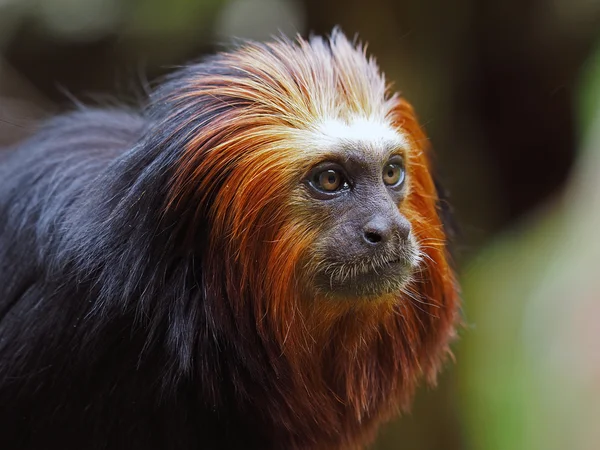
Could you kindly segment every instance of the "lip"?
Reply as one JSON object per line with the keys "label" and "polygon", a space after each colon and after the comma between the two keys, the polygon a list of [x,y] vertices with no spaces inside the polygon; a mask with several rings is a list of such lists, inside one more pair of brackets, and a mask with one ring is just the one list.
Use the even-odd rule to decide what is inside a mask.
{"label": "lip", "polygon": [[386,264],[391,265],[401,264],[403,262],[401,258],[397,258],[397,259],[387,261]]}
{"label": "lip", "polygon": [[357,279],[387,276],[392,276],[407,269],[411,266],[410,261],[402,257],[394,257],[396,258],[382,261],[363,272],[357,274]]}
{"label": "lip", "polygon": [[400,267],[408,266],[409,262],[405,259],[400,257],[397,258],[388,260],[379,265],[378,265],[377,269],[374,268],[373,270],[376,274],[378,270],[390,270],[394,271],[399,269],[397,268]]}
{"label": "lip", "polygon": [[347,298],[361,298],[376,297],[383,294],[394,292],[399,292],[402,287],[410,278],[412,271],[412,265],[408,259],[401,257],[394,257],[389,259],[380,260],[378,264],[354,273],[350,276],[336,277],[331,278],[329,274],[325,274],[320,280],[319,284],[324,291],[331,295]]}

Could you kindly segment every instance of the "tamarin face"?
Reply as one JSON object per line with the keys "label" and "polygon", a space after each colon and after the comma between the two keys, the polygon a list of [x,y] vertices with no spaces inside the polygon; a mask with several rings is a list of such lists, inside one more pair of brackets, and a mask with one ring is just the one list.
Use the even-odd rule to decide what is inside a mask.
{"label": "tamarin face", "polygon": [[407,171],[407,152],[411,151],[409,143],[400,131],[393,129],[389,123],[358,116],[347,121],[331,120],[318,125],[313,133],[315,154],[312,165],[303,178],[297,194],[313,224],[318,226],[318,232],[307,257],[307,265],[312,271],[311,286],[318,294],[351,300],[376,298],[386,294],[400,294],[410,280],[420,261],[419,247],[409,220],[402,211],[402,205],[410,190],[410,181]]}

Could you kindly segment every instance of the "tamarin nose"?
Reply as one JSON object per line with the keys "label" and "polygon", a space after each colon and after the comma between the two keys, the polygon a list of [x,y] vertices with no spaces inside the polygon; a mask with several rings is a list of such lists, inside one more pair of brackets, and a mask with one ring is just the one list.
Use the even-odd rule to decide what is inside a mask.
{"label": "tamarin nose", "polygon": [[393,217],[389,217],[377,216],[371,219],[365,226],[363,230],[363,238],[365,243],[372,246],[380,245],[389,241],[395,234],[399,237],[401,242],[405,242],[408,238],[410,231],[410,224],[407,219],[403,217],[400,213],[396,212]]}
{"label": "tamarin nose", "polygon": [[363,234],[364,241],[368,244],[375,245],[381,244],[387,242],[391,237],[393,232],[391,222],[380,216],[376,216],[369,221],[364,227]]}

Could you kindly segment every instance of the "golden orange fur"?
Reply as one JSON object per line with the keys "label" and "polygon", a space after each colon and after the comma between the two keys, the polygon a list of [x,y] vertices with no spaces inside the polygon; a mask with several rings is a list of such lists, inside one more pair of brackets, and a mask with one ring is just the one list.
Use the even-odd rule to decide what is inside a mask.
{"label": "golden orange fur", "polygon": [[[247,44],[216,59],[212,64],[230,66],[229,76],[200,73],[187,91],[179,92],[181,102],[210,99],[208,108],[214,113],[211,122],[200,124],[181,158],[171,189],[167,210],[195,204],[197,217],[208,217],[210,250],[205,254],[206,282],[218,294],[224,305],[213,305],[216,312],[231,307],[236,330],[264,350],[274,380],[269,382],[269,398],[264,400],[264,414],[273,420],[273,433],[288,430],[280,438],[292,448],[359,448],[373,440],[378,426],[408,406],[421,377],[433,383],[454,335],[459,299],[455,279],[448,260],[435,186],[429,171],[428,143],[408,102],[389,91],[375,62],[336,30],[329,40],[282,40],[269,44]],[[357,117],[389,128],[404,142],[409,196],[398,206],[409,221],[424,257],[420,269],[402,294],[369,301],[347,302],[316,297],[309,288],[317,259],[310,249],[324,222],[306,212],[297,191],[300,180],[313,165],[328,156],[321,137],[324,123],[331,120],[350,125]]]}

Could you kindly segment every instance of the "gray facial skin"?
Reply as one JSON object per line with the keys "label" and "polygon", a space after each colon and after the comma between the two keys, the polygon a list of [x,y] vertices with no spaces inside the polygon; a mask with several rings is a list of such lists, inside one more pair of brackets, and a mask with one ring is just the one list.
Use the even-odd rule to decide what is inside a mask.
{"label": "gray facial skin", "polygon": [[315,246],[313,260],[317,262],[317,273],[314,284],[318,291],[329,296],[351,298],[374,297],[389,293],[400,292],[411,278],[419,262],[419,251],[408,220],[400,211],[399,207],[407,193],[407,182],[403,157],[398,149],[373,150],[356,148],[342,148],[329,154],[325,160],[313,167],[304,180],[307,200],[314,214],[323,219],[324,230]]}

